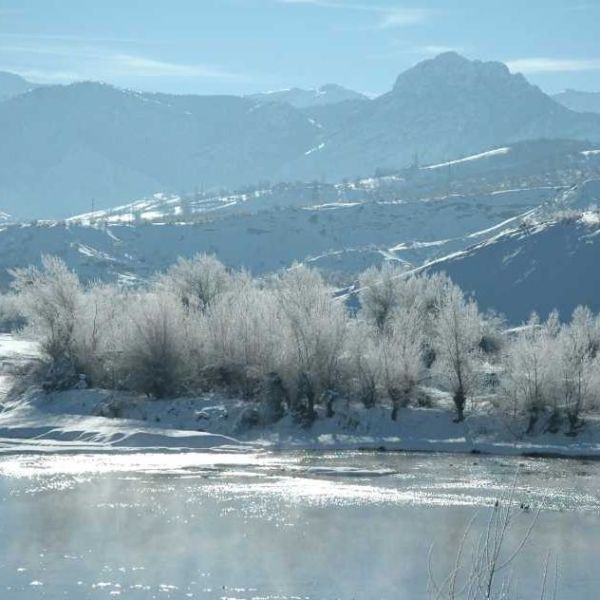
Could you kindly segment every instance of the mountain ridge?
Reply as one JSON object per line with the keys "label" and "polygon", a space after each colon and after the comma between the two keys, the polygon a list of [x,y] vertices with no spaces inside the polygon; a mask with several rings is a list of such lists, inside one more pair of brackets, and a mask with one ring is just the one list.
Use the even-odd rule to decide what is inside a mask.
{"label": "mountain ridge", "polygon": [[28,81],[19,75],[14,73],[4,71],[0,71],[0,102],[13,97],[27,92],[39,86],[38,85]]}
{"label": "mountain ridge", "polygon": [[288,89],[252,94],[244,97],[261,102],[282,102],[290,104],[295,107],[300,109],[335,104],[348,101],[368,101],[368,96],[333,83],[329,83],[316,88],[310,89],[306,89],[294,87]]}
{"label": "mountain ridge", "polygon": [[600,92],[586,92],[569,89],[552,96],[553,99],[571,110],[578,112],[588,112],[600,114]]}
{"label": "mountain ridge", "polygon": [[600,141],[600,116],[575,113],[557,103],[520,75],[512,75],[504,64],[468,60],[452,52],[421,63],[399,75],[391,91],[370,100],[349,99],[340,102],[298,108],[286,102],[262,102],[248,97],[177,95],[139,92],[91,82],[59,86],[43,86],[0,102],[0,124],[6,143],[0,147],[0,209],[21,218],[65,217],[88,210],[93,202],[97,208],[106,208],[157,192],[173,193],[201,189],[233,188],[268,180],[275,182],[322,179],[329,181],[368,176],[378,169],[402,170],[418,159],[422,163],[441,163],[530,139],[553,138]]}

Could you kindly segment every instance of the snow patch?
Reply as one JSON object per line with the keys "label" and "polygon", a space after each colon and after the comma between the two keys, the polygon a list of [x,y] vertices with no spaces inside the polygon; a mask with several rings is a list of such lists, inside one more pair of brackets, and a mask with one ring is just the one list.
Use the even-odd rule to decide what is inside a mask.
{"label": "snow patch", "polygon": [[306,157],[318,151],[322,150],[325,146],[326,145],[323,141],[323,143],[321,143],[317,146],[313,148],[310,149],[304,153]]}
{"label": "snow patch", "polygon": [[511,147],[504,147],[489,151],[447,162],[427,166],[420,168],[423,170],[433,170],[467,162],[475,161],[492,157],[507,154],[511,151]]}

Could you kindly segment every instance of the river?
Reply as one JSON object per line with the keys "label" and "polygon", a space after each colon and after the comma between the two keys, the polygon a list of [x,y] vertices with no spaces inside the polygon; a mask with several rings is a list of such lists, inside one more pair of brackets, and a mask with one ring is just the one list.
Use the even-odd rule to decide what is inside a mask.
{"label": "river", "polygon": [[6,449],[0,457],[0,597],[20,599],[153,598],[278,599],[427,599],[429,553],[434,573],[441,577],[452,565],[463,533],[474,515],[473,535],[481,531],[497,500],[505,503],[514,488],[515,516],[505,545],[510,552],[535,518],[532,535],[510,569],[518,598],[533,598],[540,587],[546,557],[558,565],[558,598],[597,600],[600,587],[600,462],[390,453],[237,453],[199,452],[13,453]]}

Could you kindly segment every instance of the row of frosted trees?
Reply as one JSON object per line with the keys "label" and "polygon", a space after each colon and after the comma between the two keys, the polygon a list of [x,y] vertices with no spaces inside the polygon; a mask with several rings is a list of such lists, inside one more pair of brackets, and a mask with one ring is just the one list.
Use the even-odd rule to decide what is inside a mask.
{"label": "row of frosted trees", "polygon": [[444,275],[405,276],[394,268],[370,269],[361,274],[356,311],[347,299],[338,297],[317,271],[299,265],[266,279],[254,279],[245,272],[230,272],[212,256],[201,255],[189,260],[183,259],[142,288],[129,289],[100,284],[85,287],[60,259],[45,256],[42,268],[15,269],[13,291],[30,331],[39,339],[46,361],[45,384],[56,389],[80,385],[127,390],[158,398],[193,395],[214,389],[256,401],[263,422],[272,422],[288,412],[303,423],[311,423],[319,410],[332,417],[336,399],[362,402],[364,406],[387,405],[396,420],[402,407],[426,400],[429,388],[445,389],[452,400],[459,421],[476,401],[518,418],[523,416],[531,432],[542,418],[549,428],[560,428],[564,422],[571,434],[577,432],[583,412],[594,407],[600,388],[600,321],[585,308],[577,308],[570,323],[562,323],[554,313],[543,324],[535,315],[525,327],[506,332],[499,318],[480,314],[476,304]]}

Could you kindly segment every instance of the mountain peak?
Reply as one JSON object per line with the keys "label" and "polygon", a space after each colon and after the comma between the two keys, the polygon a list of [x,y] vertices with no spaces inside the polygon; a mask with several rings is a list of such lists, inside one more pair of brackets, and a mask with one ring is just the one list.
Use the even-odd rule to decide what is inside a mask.
{"label": "mountain peak", "polygon": [[484,86],[497,87],[516,86],[522,88],[535,88],[520,74],[511,74],[507,66],[500,62],[490,61],[470,60],[456,52],[450,51],[421,62],[399,75],[394,86],[394,92],[417,91],[427,89],[436,88],[443,93],[445,90]]}
{"label": "mountain peak", "polygon": [[329,83],[314,89],[293,88],[272,92],[255,94],[248,97],[252,99],[262,102],[271,102],[286,103],[298,108],[307,108],[315,106],[329,105],[350,100],[364,100],[368,99],[364,95],[336,84]]}
{"label": "mountain peak", "polygon": [[453,65],[462,65],[470,63],[471,61],[457,52],[455,51],[447,51],[437,55],[428,61],[422,61],[425,62],[431,62],[440,64]]}

